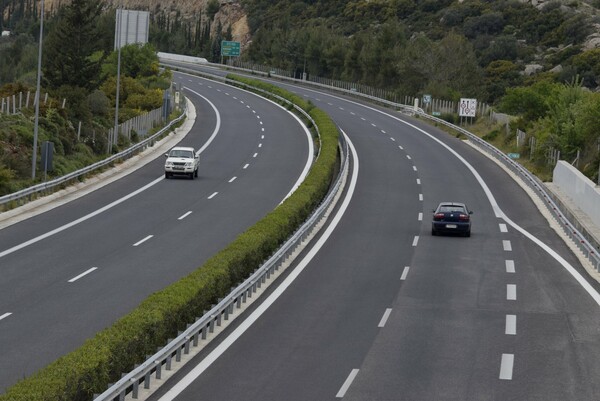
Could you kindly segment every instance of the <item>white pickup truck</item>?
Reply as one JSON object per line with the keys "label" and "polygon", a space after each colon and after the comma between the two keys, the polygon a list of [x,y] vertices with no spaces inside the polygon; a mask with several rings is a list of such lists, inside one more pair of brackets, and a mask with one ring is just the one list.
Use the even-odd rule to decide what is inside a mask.
{"label": "white pickup truck", "polygon": [[165,155],[167,159],[165,163],[165,178],[167,179],[176,174],[186,175],[193,179],[198,176],[199,157],[196,153],[193,147],[174,147]]}

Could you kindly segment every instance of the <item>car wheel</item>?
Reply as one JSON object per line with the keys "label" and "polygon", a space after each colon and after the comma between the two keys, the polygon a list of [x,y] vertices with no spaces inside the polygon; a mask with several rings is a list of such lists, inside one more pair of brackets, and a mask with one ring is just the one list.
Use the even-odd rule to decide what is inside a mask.
{"label": "car wheel", "polygon": [[195,177],[198,177],[198,171],[196,168],[194,175],[195,173]]}
{"label": "car wheel", "polygon": [[170,174],[167,172],[165,172],[165,179],[169,179],[170,178]]}
{"label": "car wheel", "polygon": [[189,176],[192,181],[194,178],[194,172],[191,172]]}
{"label": "car wheel", "polygon": [[468,231],[463,235],[466,237],[470,237],[471,235],[471,231],[470,230]]}
{"label": "car wheel", "polygon": [[437,234],[437,233],[432,227],[431,234],[432,236],[436,236]]}

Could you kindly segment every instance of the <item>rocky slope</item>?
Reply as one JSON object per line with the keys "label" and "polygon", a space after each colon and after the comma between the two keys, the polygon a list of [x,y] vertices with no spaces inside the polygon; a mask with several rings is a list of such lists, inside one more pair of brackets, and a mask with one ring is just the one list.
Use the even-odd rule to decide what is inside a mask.
{"label": "rocky slope", "polygon": [[[108,8],[115,8],[120,6],[125,9],[134,10],[141,10],[148,11],[153,14],[158,14],[160,13],[171,16],[172,21],[178,13],[184,22],[192,22],[191,27],[195,26],[200,17],[203,25],[208,22],[206,12],[208,6],[209,0],[172,0],[168,1],[160,0],[104,0]],[[240,41],[243,48],[247,45],[250,39],[250,32],[247,20],[247,16],[239,1],[235,0],[219,0],[219,9],[213,18],[211,26],[212,30],[211,35],[214,35],[214,31],[220,23],[224,32],[231,26],[234,41]],[[70,0],[45,0],[45,7],[48,12],[52,12],[58,9],[62,5],[67,4]]]}

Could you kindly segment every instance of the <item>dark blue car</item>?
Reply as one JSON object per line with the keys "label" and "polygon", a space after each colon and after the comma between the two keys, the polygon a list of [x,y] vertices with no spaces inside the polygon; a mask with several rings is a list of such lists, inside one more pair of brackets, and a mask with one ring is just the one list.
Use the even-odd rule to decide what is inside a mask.
{"label": "dark blue car", "polygon": [[468,210],[467,206],[463,203],[451,202],[441,202],[435,211],[433,211],[432,232],[433,236],[444,233],[460,234],[466,237],[470,237],[471,231],[471,216],[473,212]]}

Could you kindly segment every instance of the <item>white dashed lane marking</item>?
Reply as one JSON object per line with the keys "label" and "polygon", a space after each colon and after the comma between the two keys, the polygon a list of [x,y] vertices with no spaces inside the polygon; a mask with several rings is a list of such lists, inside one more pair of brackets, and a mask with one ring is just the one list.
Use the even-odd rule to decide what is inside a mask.
{"label": "white dashed lane marking", "polygon": [[514,354],[502,354],[501,364],[500,371],[499,379],[504,380],[512,380],[514,360]]}
{"label": "white dashed lane marking", "polygon": [[390,315],[392,310],[391,308],[387,308],[378,325],[379,328],[381,328],[385,327],[385,325]]}
{"label": "white dashed lane marking", "polygon": [[12,313],[5,313],[2,315],[0,315],[0,320],[2,320],[12,315]]}
{"label": "white dashed lane marking", "polygon": [[235,177],[233,177],[227,182],[231,183],[237,179],[238,178],[234,176]]}
{"label": "white dashed lane marking", "polygon": [[152,237],[153,239],[153,235],[148,235],[148,236],[134,244],[133,246],[136,247],[151,239]]}
{"label": "white dashed lane marking", "polygon": [[419,201],[423,201],[423,194],[419,194]]}
{"label": "white dashed lane marking", "polygon": [[508,232],[507,225],[503,223],[499,224],[499,226],[500,232],[505,233],[507,233]]}
{"label": "white dashed lane marking", "polygon": [[417,185],[421,185],[421,180],[418,178],[416,179]]}
{"label": "white dashed lane marking", "polygon": [[517,288],[515,284],[507,284],[506,293],[506,299],[509,300],[516,300],[517,298]]}
{"label": "white dashed lane marking", "polygon": [[243,169],[247,169],[249,166],[249,164],[246,164],[243,168]]}
{"label": "white dashed lane marking", "polygon": [[508,240],[503,240],[503,247],[504,251],[512,251],[512,246],[510,241]]}
{"label": "white dashed lane marking", "polygon": [[415,236],[413,240],[412,246],[415,247],[418,245],[419,237],[420,236]]}
{"label": "white dashed lane marking", "polygon": [[409,266],[405,266],[403,272],[401,276],[401,280],[406,280],[406,278],[408,274],[410,268]]}
{"label": "white dashed lane marking", "polygon": [[515,315],[506,315],[505,334],[508,335],[516,335],[517,316]]}
{"label": "white dashed lane marking", "polygon": [[192,211],[188,211],[188,212],[178,218],[178,220],[182,220],[186,218],[187,217],[192,214]]}
{"label": "white dashed lane marking", "polygon": [[67,281],[70,283],[72,283],[84,277],[89,274],[98,269],[98,267],[92,267],[86,271],[76,276],[69,280]]}
{"label": "white dashed lane marking", "polygon": [[213,194],[208,197],[208,199],[213,199],[218,193],[219,192],[214,192]]}
{"label": "white dashed lane marking", "polygon": [[353,369],[344,383],[336,395],[336,398],[343,398],[354,380],[359,372],[359,369]]}
{"label": "white dashed lane marking", "polygon": [[423,213],[419,213],[418,216],[418,221],[422,221],[423,219]]}
{"label": "white dashed lane marking", "polygon": [[515,273],[515,264],[513,260],[507,260],[505,261],[506,271],[508,273]]}

